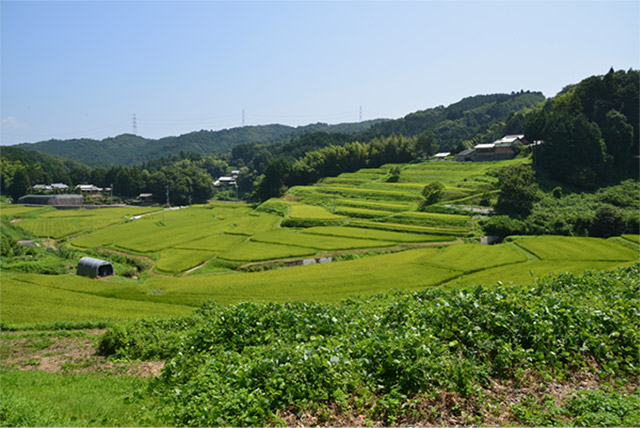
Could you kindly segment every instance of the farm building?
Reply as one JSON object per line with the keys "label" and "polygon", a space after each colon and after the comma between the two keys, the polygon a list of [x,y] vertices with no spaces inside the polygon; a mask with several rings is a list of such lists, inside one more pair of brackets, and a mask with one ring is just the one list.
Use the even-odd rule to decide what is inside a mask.
{"label": "farm building", "polygon": [[214,187],[227,186],[234,186],[236,185],[236,181],[233,177],[221,176],[215,181],[213,185]]}
{"label": "farm building", "polygon": [[65,184],[61,183],[52,183],[51,185],[41,184],[37,184],[31,187],[35,190],[39,190],[45,192],[62,191],[66,191],[70,187]]}
{"label": "farm building", "polygon": [[432,157],[436,160],[443,160],[451,154],[450,152],[440,152],[438,153],[437,153]]}
{"label": "farm building", "polygon": [[76,186],[76,189],[79,189],[81,192],[86,193],[92,193],[99,192],[103,191],[103,189],[92,184],[81,184]]}
{"label": "farm building", "polygon": [[485,143],[476,145],[473,149],[468,149],[458,154],[457,161],[492,161],[513,159],[516,155],[518,149],[516,148],[524,145],[528,145],[528,141],[524,137],[524,135],[508,135],[491,143]]}
{"label": "farm building", "polygon": [[456,161],[461,162],[472,160],[472,157],[474,153],[475,152],[473,148],[469,148],[457,154],[457,156]]}
{"label": "farm building", "polygon": [[93,278],[100,277],[104,277],[114,275],[114,270],[113,266],[110,262],[102,260],[89,257],[83,257],[78,263],[77,270],[76,274]]}
{"label": "farm building", "polygon": [[80,207],[83,203],[83,198],[81,195],[69,194],[63,194],[59,195],[26,195],[19,198],[17,203],[25,205],[49,205],[59,207]]}

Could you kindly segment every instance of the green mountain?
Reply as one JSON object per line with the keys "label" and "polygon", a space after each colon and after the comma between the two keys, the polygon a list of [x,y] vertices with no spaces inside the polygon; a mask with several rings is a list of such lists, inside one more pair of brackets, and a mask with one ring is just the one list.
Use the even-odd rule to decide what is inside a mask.
{"label": "green mountain", "polygon": [[22,144],[17,147],[34,150],[49,154],[75,159],[94,167],[106,167],[116,165],[130,166],[161,157],[182,152],[190,152],[204,154],[227,152],[237,144],[244,143],[266,144],[281,141],[287,141],[310,132],[321,131],[354,134],[364,131],[373,125],[384,121],[379,119],[354,123],[349,123],[334,125],[319,123],[294,128],[283,125],[250,126],[213,131],[203,130],[177,136],[167,137],[156,140],[127,134],[101,140],[88,139],[54,140]]}
{"label": "green mountain", "polygon": [[[322,133],[331,134],[342,134],[339,139],[341,143],[357,140],[362,141],[399,134],[409,137],[416,136],[426,130],[433,130],[442,149],[449,149],[478,135],[487,135],[488,129],[497,134],[504,130],[506,121],[515,114],[542,102],[546,99],[541,92],[522,91],[517,93],[507,94],[480,95],[466,98],[447,107],[440,106],[415,112],[396,120],[377,119],[358,123],[347,123],[335,125],[320,123],[297,127],[291,127],[277,124],[258,126],[250,126],[213,131],[203,130],[155,140],[127,134],[101,140],[86,139],[54,140],[18,145],[23,148],[35,150],[45,153],[75,159],[94,167],[107,167],[117,165],[131,166],[154,159],[182,152],[189,153],[210,154],[228,152],[237,144],[249,143],[260,145],[279,143],[282,149],[304,139],[305,135]],[[311,150],[315,142],[305,141]],[[326,144],[324,138],[318,148]]]}
{"label": "green mountain", "polygon": [[[493,128],[497,139],[508,127],[508,122],[514,115],[541,103],[545,101],[544,95],[540,92],[521,91],[516,93],[506,94],[479,95],[465,98],[458,102],[445,107],[441,106],[419,111],[409,114],[403,118],[376,124],[363,133],[361,140],[366,141],[376,137],[390,136],[394,134],[399,134],[409,137],[418,135],[427,130],[432,130],[435,134],[441,150],[451,149],[463,141],[472,139],[479,134],[486,134],[487,130]],[[513,131],[520,133],[523,129]],[[487,137],[493,137],[493,133]]]}

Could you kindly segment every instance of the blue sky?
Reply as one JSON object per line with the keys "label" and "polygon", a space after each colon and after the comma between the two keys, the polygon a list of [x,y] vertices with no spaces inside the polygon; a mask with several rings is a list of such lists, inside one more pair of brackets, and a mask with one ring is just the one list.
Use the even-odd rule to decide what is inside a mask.
{"label": "blue sky", "polygon": [[203,129],[219,129],[241,126],[243,108],[247,125],[278,123],[294,126],[318,122],[334,123],[358,121],[361,105],[364,119],[401,117],[416,110],[449,104],[471,95],[526,90],[542,91],[548,97],[590,75],[606,73],[610,69],[640,69],[640,1],[522,1],[500,2],[472,1],[339,1],[253,1],[84,1],[0,1],[1,24],[0,67],[0,136],[3,145],[45,140],[88,137],[99,139],[132,131],[132,116],[136,113],[138,134],[151,139]]}

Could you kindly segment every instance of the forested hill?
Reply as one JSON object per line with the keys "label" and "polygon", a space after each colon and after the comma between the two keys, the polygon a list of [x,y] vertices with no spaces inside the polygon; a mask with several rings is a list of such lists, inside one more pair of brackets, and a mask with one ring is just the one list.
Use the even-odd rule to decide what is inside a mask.
{"label": "forested hill", "polygon": [[357,134],[384,120],[379,119],[362,122],[331,125],[320,123],[297,127],[280,125],[249,126],[213,131],[202,130],[178,136],[167,137],[156,140],[143,138],[135,135],[127,134],[101,140],[88,139],[54,140],[22,144],[17,147],[35,150],[48,154],[75,159],[94,167],[102,167],[116,165],[132,166],[149,160],[182,152],[208,154],[228,151],[237,144],[244,143],[266,144],[281,141],[287,141],[313,131],[320,131],[350,134]]}
{"label": "forested hill", "polygon": [[70,185],[82,182],[88,177],[91,170],[88,166],[78,161],[62,157],[47,154],[32,150],[26,150],[22,148],[13,146],[2,147],[0,159],[0,193],[5,194],[9,193],[16,198],[23,195],[31,185],[41,183],[62,183]]}
{"label": "forested hill", "polygon": [[[516,93],[506,94],[479,95],[465,98],[458,102],[445,107],[441,106],[419,111],[409,114],[403,118],[376,124],[363,133],[363,140],[368,140],[375,137],[399,134],[409,137],[418,135],[426,130],[433,130],[442,150],[449,150],[466,140],[472,140],[476,135],[485,134],[488,128],[497,121],[506,121],[515,114],[545,101],[544,95],[540,92],[521,91]],[[522,129],[512,131],[520,133]],[[495,138],[502,136],[496,134]]]}
{"label": "forested hill", "polygon": [[[18,145],[24,148],[78,160],[93,167],[106,167],[116,165],[130,166],[161,157],[187,152],[205,154],[223,153],[242,143],[265,144],[290,142],[312,132],[322,131],[328,133],[342,134],[342,140],[368,141],[374,138],[396,134],[415,136],[426,130],[434,131],[442,149],[447,150],[478,135],[486,135],[489,128],[498,121],[504,122],[515,114],[544,101],[545,97],[539,92],[522,92],[507,94],[481,95],[466,98],[447,107],[440,106],[416,112],[396,120],[379,119],[354,123],[331,125],[320,123],[297,127],[278,125],[249,126],[213,131],[202,130],[181,135],[152,140],[129,134],[125,134],[99,141],[90,139],[54,140]],[[496,133],[504,131],[500,128]]]}

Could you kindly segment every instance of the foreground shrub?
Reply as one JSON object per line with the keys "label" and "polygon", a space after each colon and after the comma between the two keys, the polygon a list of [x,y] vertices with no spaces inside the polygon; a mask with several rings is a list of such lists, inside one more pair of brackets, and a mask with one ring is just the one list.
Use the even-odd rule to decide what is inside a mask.
{"label": "foreground shrub", "polygon": [[[573,371],[594,367],[603,376],[614,376],[622,382],[640,374],[637,358],[640,347],[640,269],[639,265],[606,273],[563,274],[527,287],[479,287],[461,290],[430,289],[419,292],[392,292],[366,300],[353,300],[327,305],[302,303],[272,304],[245,303],[225,308],[209,305],[193,316],[193,325],[184,330],[179,348],[150,389],[163,404],[159,409],[165,419],[178,425],[268,425],[280,423],[282,412],[321,414],[329,407],[336,411],[363,414],[392,423],[411,409],[403,404],[414,397],[439,391],[471,398],[492,379],[519,379],[523,371],[533,371],[546,376],[565,376]],[[124,327],[123,334],[150,335],[167,326],[137,324]]]}

